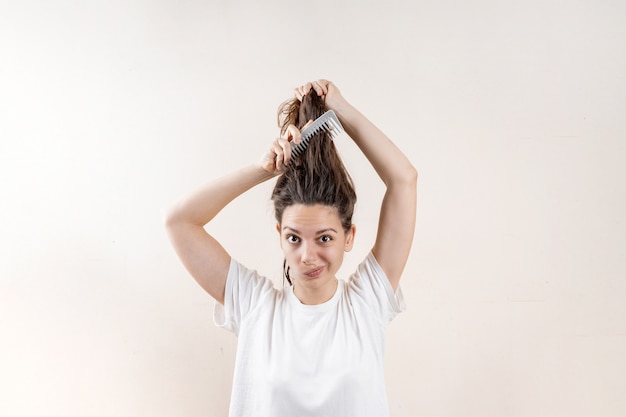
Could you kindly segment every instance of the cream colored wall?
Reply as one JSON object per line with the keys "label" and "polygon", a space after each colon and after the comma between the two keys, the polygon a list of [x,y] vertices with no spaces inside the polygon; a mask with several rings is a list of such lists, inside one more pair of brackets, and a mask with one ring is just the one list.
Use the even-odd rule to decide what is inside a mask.
{"label": "cream colored wall", "polygon": [[[211,324],[212,301],[185,272],[164,237],[160,209],[207,179],[256,158],[276,134],[275,109],[296,84],[326,76],[405,150],[420,172],[418,219],[414,249],[402,282],[409,309],[392,323],[388,331],[387,380],[392,416],[530,417],[626,415],[626,192],[624,116],[626,112],[626,8],[623,2],[596,0],[508,2],[478,1],[331,2],[251,1],[63,1],[7,1],[0,3],[0,333],[0,416],[226,416],[236,339]],[[281,261],[268,198],[271,184],[264,184],[230,205],[210,228],[235,257],[267,274],[279,274]],[[344,274],[358,263],[372,243],[382,187],[363,158],[345,136],[337,141],[355,178],[359,193],[357,245],[346,261]]]}

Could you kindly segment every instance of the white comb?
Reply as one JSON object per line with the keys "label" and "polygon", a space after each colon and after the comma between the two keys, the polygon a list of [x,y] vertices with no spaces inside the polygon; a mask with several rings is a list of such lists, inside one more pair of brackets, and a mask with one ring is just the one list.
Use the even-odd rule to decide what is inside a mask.
{"label": "white comb", "polygon": [[293,147],[292,152],[292,156],[297,156],[305,150],[313,136],[324,131],[330,134],[331,139],[335,138],[344,131],[343,127],[333,110],[328,110],[310,125],[301,131],[301,140],[299,144]]}

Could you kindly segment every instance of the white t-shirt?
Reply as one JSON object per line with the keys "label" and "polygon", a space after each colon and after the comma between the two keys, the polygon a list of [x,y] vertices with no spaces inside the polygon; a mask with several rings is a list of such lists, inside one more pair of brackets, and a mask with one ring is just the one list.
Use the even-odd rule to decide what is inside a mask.
{"label": "white t-shirt", "polygon": [[384,354],[386,325],[405,307],[401,289],[395,293],[373,254],[369,253],[348,281],[340,280],[336,293],[329,301],[318,305],[304,305],[295,296],[290,286],[278,291],[270,280],[232,260],[227,278],[224,305],[216,304],[214,318],[216,324],[239,335],[229,417],[384,417],[389,415],[384,382]]}

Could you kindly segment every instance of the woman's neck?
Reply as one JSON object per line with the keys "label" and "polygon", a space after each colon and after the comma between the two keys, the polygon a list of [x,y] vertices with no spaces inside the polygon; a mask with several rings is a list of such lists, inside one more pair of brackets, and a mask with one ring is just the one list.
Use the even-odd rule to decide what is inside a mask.
{"label": "woman's neck", "polygon": [[293,287],[294,294],[302,304],[309,305],[316,305],[324,303],[330,300],[336,293],[338,286],[338,282],[337,278],[334,278],[321,288],[307,288],[306,286],[300,285],[296,282]]}

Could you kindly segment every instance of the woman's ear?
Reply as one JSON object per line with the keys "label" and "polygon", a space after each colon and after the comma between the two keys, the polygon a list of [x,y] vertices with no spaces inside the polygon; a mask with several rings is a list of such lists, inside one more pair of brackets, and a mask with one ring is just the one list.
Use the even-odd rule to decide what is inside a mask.
{"label": "woman's ear", "polygon": [[356,231],[356,225],[352,224],[348,232],[346,232],[345,248],[344,249],[345,252],[348,252],[353,248]]}
{"label": "woman's ear", "polygon": [[280,224],[276,224],[276,231],[278,232],[279,236],[279,244],[282,250],[283,240],[280,238],[281,232]]}

